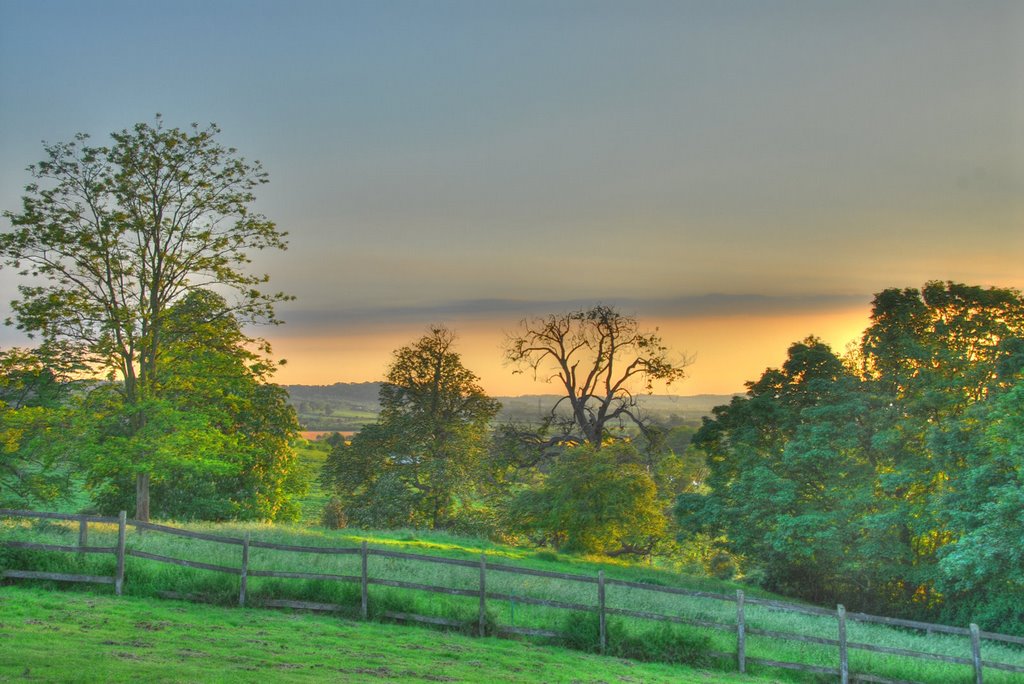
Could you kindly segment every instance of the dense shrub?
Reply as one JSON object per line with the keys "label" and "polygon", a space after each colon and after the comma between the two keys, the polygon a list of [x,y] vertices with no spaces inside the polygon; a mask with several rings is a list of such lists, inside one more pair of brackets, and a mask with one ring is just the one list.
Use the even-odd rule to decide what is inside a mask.
{"label": "dense shrub", "polygon": [[341,529],[347,527],[348,521],[344,503],[340,498],[335,496],[330,499],[325,505],[321,517],[321,525],[329,529]]}

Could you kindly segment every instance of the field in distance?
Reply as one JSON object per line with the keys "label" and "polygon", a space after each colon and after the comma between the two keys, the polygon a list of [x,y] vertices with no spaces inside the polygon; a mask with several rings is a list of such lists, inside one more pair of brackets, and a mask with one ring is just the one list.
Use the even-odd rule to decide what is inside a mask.
{"label": "field in distance", "polygon": [[[364,425],[374,422],[380,409],[378,401],[379,382],[337,383],[330,385],[286,385],[292,405],[296,408],[302,428],[309,431],[357,431]],[[702,416],[710,415],[713,407],[728,403],[734,395],[696,395],[688,396],[655,394],[638,398],[645,412],[655,421],[665,425],[699,424]],[[503,422],[533,423],[548,415],[559,396],[551,394],[508,397],[497,397],[503,408],[497,419]]]}

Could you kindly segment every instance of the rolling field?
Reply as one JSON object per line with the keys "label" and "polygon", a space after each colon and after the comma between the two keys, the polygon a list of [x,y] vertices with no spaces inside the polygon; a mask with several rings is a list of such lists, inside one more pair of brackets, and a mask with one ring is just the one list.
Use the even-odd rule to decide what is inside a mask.
{"label": "rolling field", "polygon": [[8,586],[0,588],[0,681],[61,682],[321,682],[542,682],[765,683],[777,680],[698,670],[682,666],[627,661],[509,640],[481,639],[426,629],[355,621],[317,615],[226,608],[147,598],[119,597]]}
{"label": "rolling field", "polygon": [[[238,577],[129,556],[126,563],[125,596],[113,597],[111,588],[51,582],[21,582],[0,587],[0,681],[226,681],[426,681],[819,682],[830,678],[752,664],[745,677],[735,673],[736,632],[663,624],[614,615],[608,619],[609,657],[596,656],[594,615],[529,604],[529,598],[579,605],[594,605],[594,584],[498,572],[488,574],[487,590],[528,600],[488,601],[489,623],[563,633],[567,638],[471,639],[468,627],[445,631],[390,622],[385,613],[395,612],[434,616],[464,626],[476,623],[477,599],[385,586],[370,587],[369,621],[359,620],[359,583],[250,577],[245,610],[238,607]],[[624,581],[732,596],[741,588],[752,601],[745,610],[752,631],[783,632],[809,638],[835,638],[835,617],[798,614],[756,604],[756,599],[779,599],[755,587],[651,567],[496,544],[484,539],[415,530],[326,530],[316,526],[329,495],[316,480],[327,454],[326,444],[298,443],[298,464],[312,481],[297,524],[213,523],[169,524],[208,534],[296,546],[357,548],[364,540],[371,549],[469,561],[486,554],[487,563],[595,578],[598,572],[621,583],[608,589],[607,608],[671,615],[691,620],[735,624],[736,603],[698,597],[680,597],[621,585]],[[856,650],[850,653],[851,670],[902,680],[942,683],[974,681],[970,667]],[[440,587],[472,589],[478,580],[477,569],[376,555],[369,557],[371,577]],[[963,637],[850,622],[849,641],[961,658],[971,650]],[[239,567],[239,547],[159,533],[130,531],[127,547],[146,553],[227,567]],[[111,576],[114,559],[108,555],[45,552],[0,547],[0,567]],[[331,575],[359,575],[359,557],[251,549],[250,569]],[[748,657],[836,668],[834,646],[749,635],[746,647]],[[76,543],[77,522],[0,518],[0,539],[57,546]],[[340,608],[329,615],[261,610],[277,600],[332,603]],[[986,642],[983,659],[1024,666],[1024,647]],[[107,547],[116,543],[116,525],[91,523],[88,544]],[[1021,681],[1019,674],[986,670],[985,682],[999,684]],[[191,595],[203,604],[167,601],[166,592]],[[707,651],[733,655],[732,659],[707,656]]]}
{"label": "rolling field", "polygon": [[[426,639],[453,638],[428,629],[384,624],[390,611],[445,618],[469,632],[478,612],[475,595],[450,596],[393,586],[370,586],[369,622],[359,622],[359,582],[250,577],[246,609],[228,607],[238,603],[238,577],[190,567],[169,566],[146,558],[128,557],[124,588],[131,600],[154,601],[164,591],[190,594],[216,606],[177,605],[179,610],[223,610],[224,619],[241,625],[261,614],[259,620],[298,619],[293,615],[252,609],[280,600],[332,603],[340,607],[332,616],[308,616],[316,624],[347,624],[353,629],[393,629]],[[764,592],[740,585],[627,564],[614,564],[495,544],[487,541],[416,531],[369,532],[236,523],[186,525],[188,529],[237,539],[249,533],[253,540],[305,547],[357,547],[364,539],[372,549],[471,561],[486,552],[489,564],[594,577],[600,569],[610,579],[730,595],[741,587],[751,599],[772,599]],[[660,660],[715,670],[715,678],[692,681],[733,681],[736,660],[708,658],[706,652],[735,653],[736,634],[687,625],[663,625],[615,615],[608,622],[610,653],[642,660]],[[519,601],[488,600],[489,622],[569,634],[566,639],[471,639],[485,648],[541,648],[570,645],[588,653],[596,650],[593,614],[548,608]],[[729,625],[735,618],[736,604],[711,598],[683,597],[624,586],[608,587],[608,607],[677,616]],[[941,683],[974,681],[970,666],[924,661],[858,650],[850,652],[851,671],[867,672],[893,679]],[[370,577],[440,587],[474,589],[479,570],[384,555],[370,555]],[[970,657],[969,641],[960,636],[922,633],[879,625],[850,623],[849,641],[955,657]],[[240,547],[147,531],[144,535],[130,531],[127,547],[146,553],[227,567],[238,567]],[[595,584],[498,572],[488,575],[488,591],[525,598],[552,600],[568,605],[595,605]],[[252,548],[249,569],[350,576],[359,574],[359,557]],[[110,556],[0,548],[0,567],[110,576],[113,560]],[[37,631],[37,624],[78,624],[74,613],[58,607],[66,596],[76,601],[128,601],[128,597],[112,598],[110,588],[48,584],[54,591],[51,616],[7,620],[12,604],[6,602],[0,611],[4,637]],[[750,601],[746,617],[749,629],[835,639],[835,618],[782,611]],[[836,668],[836,649],[825,645],[751,635],[747,639],[748,657]],[[67,546],[77,538],[76,523],[8,519],[0,523],[0,539]],[[984,660],[1024,665],[1024,648],[985,642]],[[774,681],[821,681],[818,676],[754,665],[747,672]],[[116,525],[90,524],[89,544],[106,547],[116,541]],[[115,643],[145,642],[150,617],[138,617]],[[986,670],[985,680],[993,684],[1020,681],[1020,675]],[[524,668],[522,678],[490,681],[560,681]],[[21,596],[21,586],[4,588],[6,598]],[[591,663],[617,664],[622,658],[605,657]],[[145,665],[125,655],[126,668]],[[294,663],[306,669],[316,664],[311,660]],[[646,674],[636,681],[661,681]],[[400,671],[421,672],[411,665]],[[38,600],[50,605],[42,593]],[[172,605],[159,602],[138,605]]]}

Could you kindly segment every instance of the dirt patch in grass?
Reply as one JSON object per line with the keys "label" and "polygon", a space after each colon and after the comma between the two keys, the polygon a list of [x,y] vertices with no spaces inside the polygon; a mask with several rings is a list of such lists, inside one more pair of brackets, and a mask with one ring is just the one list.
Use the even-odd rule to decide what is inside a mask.
{"label": "dirt patch in grass", "polygon": [[113,652],[111,655],[122,660],[137,661],[143,659],[138,655],[133,653],[127,652]]}
{"label": "dirt patch in grass", "polygon": [[134,623],[134,628],[146,631],[160,631],[173,624],[167,621],[156,622],[156,623],[145,621]]}
{"label": "dirt patch in grass", "polygon": [[107,640],[100,642],[103,645],[139,648],[154,648],[154,643],[136,639],[137,640],[125,641],[119,641]]}
{"label": "dirt patch in grass", "polygon": [[383,666],[373,668],[366,668],[362,667],[346,669],[341,669],[338,671],[347,673],[372,675],[387,678],[392,678],[396,675],[390,668]]}

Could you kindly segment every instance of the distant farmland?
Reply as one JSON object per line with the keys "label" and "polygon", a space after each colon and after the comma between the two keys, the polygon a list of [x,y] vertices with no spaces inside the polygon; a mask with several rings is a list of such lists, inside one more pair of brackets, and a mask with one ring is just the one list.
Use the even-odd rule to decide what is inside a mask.
{"label": "distant farmland", "polygon": [[[379,382],[337,383],[330,385],[286,385],[292,405],[296,408],[302,429],[306,431],[358,431],[362,426],[375,421],[380,409],[378,401]],[[638,397],[641,405],[653,420],[666,425],[699,424],[701,416],[710,415],[713,407],[728,403],[734,395],[700,395],[686,396],[656,395]],[[534,423],[547,415],[559,397],[555,395],[524,395],[516,397],[497,397],[504,407],[497,419],[503,422]]]}

